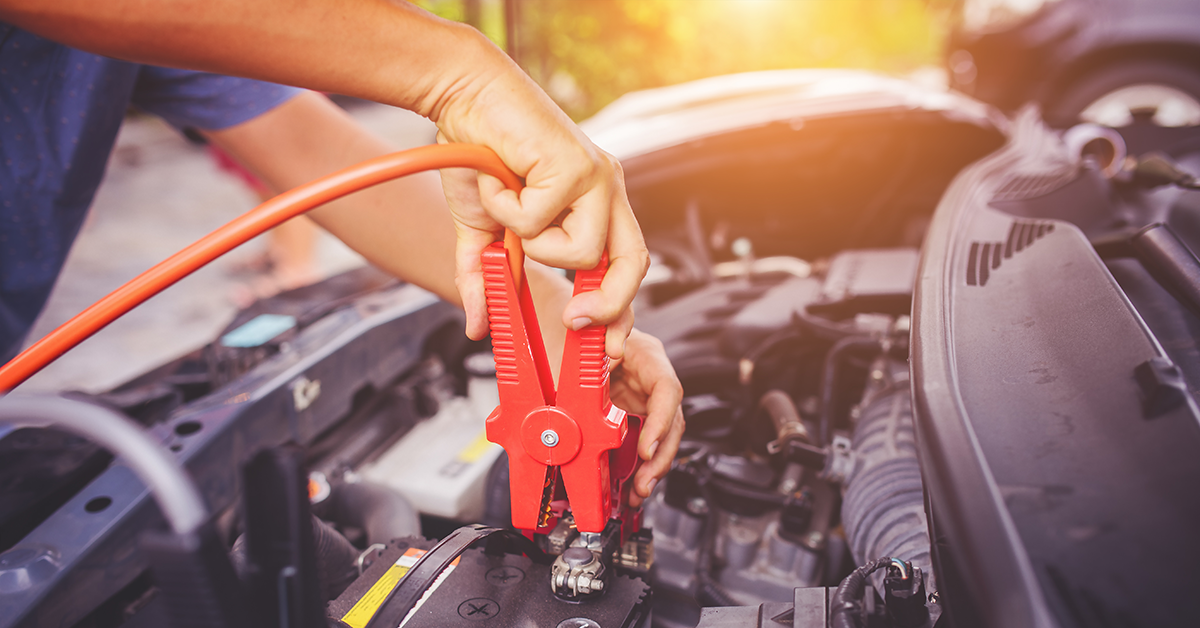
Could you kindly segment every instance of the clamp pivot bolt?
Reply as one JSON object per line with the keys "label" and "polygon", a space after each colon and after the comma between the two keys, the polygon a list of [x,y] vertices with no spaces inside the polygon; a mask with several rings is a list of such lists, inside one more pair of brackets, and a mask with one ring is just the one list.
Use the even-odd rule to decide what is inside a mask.
{"label": "clamp pivot bolt", "polygon": [[553,429],[547,429],[541,433],[541,440],[544,445],[548,447],[555,447],[559,442],[559,435]]}

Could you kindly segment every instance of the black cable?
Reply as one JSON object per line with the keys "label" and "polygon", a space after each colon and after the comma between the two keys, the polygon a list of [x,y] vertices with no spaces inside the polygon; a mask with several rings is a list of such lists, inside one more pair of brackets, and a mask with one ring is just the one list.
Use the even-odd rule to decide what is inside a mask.
{"label": "black cable", "polygon": [[[819,359],[819,355],[828,347],[827,340],[798,325],[794,324],[770,334],[741,357],[741,363],[751,365],[749,372],[742,371],[739,376],[743,391],[752,399],[759,399],[766,389],[787,385],[795,375],[790,375],[792,369],[800,368],[811,359]],[[747,418],[753,417],[752,413],[743,416]]]}
{"label": "black cable", "polygon": [[707,480],[713,487],[722,492],[740,498],[781,506],[794,500],[790,496],[779,493],[751,488],[717,477],[712,477]]}
{"label": "black cable", "polygon": [[446,537],[420,558],[392,590],[365,628],[394,628],[400,624],[439,575],[460,555],[471,546],[483,540],[496,538],[515,543],[523,553],[539,562],[545,562],[544,553],[530,540],[517,531],[474,524],[459,528]]}
{"label": "black cable", "polygon": [[786,327],[770,334],[749,351],[743,358],[757,364],[763,356],[783,343],[795,340],[801,340],[805,337],[802,332],[794,327]]}
{"label": "black cable", "polygon": [[706,522],[697,557],[695,574],[696,580],[696,597],[703,607],[706,601],[712,606],[726,607],[738,605],[715,578],[712,573],[717,527],[717,516],[713,497],[707,483],[701,482],[701,490],[707,505]]}
{"label": "black cable", "polygon": [[823,371],[821,384],[819,438],[818,445],[827,446],[830,441],[830,433],[832,429],[837,381],[837,371],[844,354],[853,351],[863,349],[883,350],[883,342],[877,338],[862,336],[850,336],[838,340],[826,355]]}
{"label": "black cable", "polygon": [[830,603],[832,628],[862,628],[858,620],[862,610],[862,602],[869,576],[876,571],[891,564],[893,559],[889,557],[883,557],[869,562],[859,567],[849,574],[838,586]]}
{"label": "black cable", "polygon": [[840,323],[810,314],[805,311],[799,311],[794,314],[794,320],[803,326],[819,338],[831,341],[836,341],[859,332],[852,324]]}
{"label": "black cable", "polygon": [[692,477],[702,492],[702,496],[709,505],[715,504],[713,497],[713,490],[735,497],[764,503],[776,506],[784,506],[796,500],[793,496],[759,489],[744,485],[717,475],[707,465],[707,459],[704,455],[683,464],[676,464],[674,468]]}

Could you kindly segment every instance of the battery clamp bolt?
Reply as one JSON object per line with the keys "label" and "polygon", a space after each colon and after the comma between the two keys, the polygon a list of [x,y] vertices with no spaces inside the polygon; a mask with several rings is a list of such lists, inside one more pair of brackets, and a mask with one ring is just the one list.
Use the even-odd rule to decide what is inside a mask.
{"label": "battery clamp bolt", "polygon": [[555,447],[559,442],[559,435],[552,429],[548,429],[543,431],[540,438],[543,444],[548,447]]}

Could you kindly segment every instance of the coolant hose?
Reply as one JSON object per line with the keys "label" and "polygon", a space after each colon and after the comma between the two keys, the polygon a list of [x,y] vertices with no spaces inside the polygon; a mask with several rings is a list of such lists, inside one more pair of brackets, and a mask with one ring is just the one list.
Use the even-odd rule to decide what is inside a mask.
{"label": "coolant hose", "polygon": [[776,437],[778,441],[782,442],[792,438],[797,438],[807,442],[809,438],[809,434],[792,399],[787,393],[777,389],[773,389],[766,392],[760,399],[759,405],[769,416],[776,431]]}
{"label": "coolant hose", "polygon": [[336,172],[274,197],[226,224],[128,282],[48,334],[0,368],[0,393],[8,392],[66,352],[136,306],[230,250],[282,223],[330,201],[373,185],[422,171],[453,167],[474,169],[496,177],[510,189],[520,191],[522,184],[520,178],[507,167],[492,150],[479,146],[460,144],[426,146],[382,156]]}

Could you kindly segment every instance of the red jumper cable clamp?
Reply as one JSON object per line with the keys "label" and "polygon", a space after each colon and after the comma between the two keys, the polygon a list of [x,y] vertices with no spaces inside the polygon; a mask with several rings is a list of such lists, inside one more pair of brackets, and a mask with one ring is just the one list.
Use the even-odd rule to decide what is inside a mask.
{"label": "red jumper cable clamp", "polygon": [[[620,516],[622,483],[630,477],[636,462],[636,444],[641,421],[613,405],[609,398],[609,360],[604,350],[606,326],[598,325],[567,333],[556,392],[530,292],[524,276],[523,255],[517,239],[510,236],[484,250],[482,258],[488,314],[501,403],[487,419],[487,439],[502,445],[509,455],[512,525],[528,532],[546,532],[553,528],[563,509],[559,480],[565,490],[578,532],[600,534],[614,517]],[[607,255],[595,269],[576,272],[574,294],[598,289],[607,269]],[[638,523],[628,520],[622,527],[627,535]]]}

